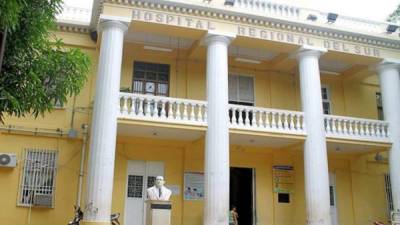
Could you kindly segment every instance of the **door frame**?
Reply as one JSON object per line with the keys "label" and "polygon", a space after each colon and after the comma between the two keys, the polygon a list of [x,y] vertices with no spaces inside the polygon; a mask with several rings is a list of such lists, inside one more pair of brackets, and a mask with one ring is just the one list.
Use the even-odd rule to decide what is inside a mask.
{"label": "door frame", "polygon": [[125,183],[124,210],[124,224],[126,225],[127,223],[127,217],[128,213],[126,211],[128,202],[126,201],[128,197],[128,181],[130,173],[129,174],[130,169],[130,165],[133,165],[133,163],[143,163],[144,165],[143,183],[142,192],[143,207],[142,212],[143,213],[142,218],[142,224],[144,225],[146,220],[146,207],[145,202],[147,198],[148,177],[151,176],[149,167],[152,163],[159,164],[162,172],[156,176],[161,175],[159,176],[164,176],[165,172],[165,163],[162,161],[158,161],[138,160],[127,160],[127,164],[125,177],[126,185]]}

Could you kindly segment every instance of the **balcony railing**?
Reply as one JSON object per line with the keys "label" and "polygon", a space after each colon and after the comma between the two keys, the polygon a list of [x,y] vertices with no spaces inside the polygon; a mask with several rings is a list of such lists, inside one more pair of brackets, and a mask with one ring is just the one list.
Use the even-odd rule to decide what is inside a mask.
{"label": "balcony railing", "polygon": [[206,112],[207,108],[207,103],[204,101],[200,101],[157,96],[136,94],[124,93],[120,93],[120,118],[124,118],[154,121],[169,123],[173,123],[189,125],[195,125],[206,126],[207,124]]}
{"label": "balcony railing", "polygon": [[347,117],[330,115],[325,115],[325,128],[327,137],[338,138],[354,139],[370,141],[389,141],[388,123],[384,121],[364,119],[360,118]]}
{"label": "balcony railing", "polygon": [[305,134],[305,130],[304,117],[302,112],[282,110],[255,107],[236,105],[230,104],[229,108],[230,128],[244,129],[249,130],[261,131],[270,132],[287,133],[294,134]]}
{"label": "balcony railing", "polygon": [[[126,119],[141,120],[155,122],[200,126],[207,127],[207,101],[202,101],[167,97],[127,93],[120,93],[120,111],[119,118]],[[306,126],[303,112],[282,110],[247,106],[229,104],[229,128],[235,129],[264,132],[281,133],[297,135],[306,135]],[[324,123],[327,137],[332,138],[347,139],[369,141],[389,142],[388,123],[382,121],[330,115],[325,115]]]}

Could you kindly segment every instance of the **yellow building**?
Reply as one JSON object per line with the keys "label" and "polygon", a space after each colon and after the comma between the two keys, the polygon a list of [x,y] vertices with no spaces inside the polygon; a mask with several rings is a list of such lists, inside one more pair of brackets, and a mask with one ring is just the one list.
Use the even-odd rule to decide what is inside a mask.
{"label": "yellow building", "polygon": [[126,1],[105,0],[95,1],[90,24],[75,23],[73,17],[61,17],[56,35],[72,48],[80,48],[91,57],[93,66],[86,85],[80,94],[44,117],[6,118],[0,134],[0,196],[1,202],[0,225],[45,225],[66,224],[74,217],[73,204],[81,205],[84,210],[83,224],[109,224],[110,213],[121,212],[120,223],[126,225],[144,225],[145,189],[153,184],[155,176],[163,175],[172,193],[172,225],[227,225],[229,206],[234,205],[238,209],[240,225],[368,225],[374,221],[391,222],[391,212],[400,210],[400,149],[400,79],[399,74],[400,44],[397,29],[390,24],[370,21],[258,0],[202,0]]}

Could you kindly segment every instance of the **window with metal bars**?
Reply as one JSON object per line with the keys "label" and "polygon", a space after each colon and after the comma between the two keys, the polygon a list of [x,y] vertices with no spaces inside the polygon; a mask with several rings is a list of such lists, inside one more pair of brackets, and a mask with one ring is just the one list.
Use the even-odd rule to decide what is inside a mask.
{"label": "window with metal bars", "polygon": [[134,64],[133,78],[133,82],[132,87],[133,93],[146,94],[156,95],[161,96],[168,96],[169,88],[169,80],[170,66],[166,64],[160,64],[144,62],[135,61]]}
{"label": "window with metal bars", "polygon": [[385,191],[387,203],[387,208],[388,218],[391,218],[391,212],[394,210],[393,203],[392,193],[391,186],[390,173],[389,175],[388,173],[384,175],[385,187]]}
{"label": "window with metal bars", "polygon": [[142,198],[143,194],[143,176],[137,175],[128,175],[128,186],[127,197],[132,198]]}
{"label": "window with metal bars", "polygon": [[57,164],[58,152],[55,150],[31,149],[25,149],[24,154],[23,170],[20,185],[19,194],[18,205],[23,206],[33,206],[50,207],[54,207],[55,188],[56,180]]}
{"label": "window with metal bars", "polygon": [[330,95],[329,88],[325,86],[322,86],[321,89],[322,98],[323,112],[325,114],[331,114],[331,108]]}
{"label": "window with metal bars", "polygon": [[383,109],[382,100],[382,96],[380,92],[376,92],[376,102],[377,106],[378,118],[380,120],[384,120]]}

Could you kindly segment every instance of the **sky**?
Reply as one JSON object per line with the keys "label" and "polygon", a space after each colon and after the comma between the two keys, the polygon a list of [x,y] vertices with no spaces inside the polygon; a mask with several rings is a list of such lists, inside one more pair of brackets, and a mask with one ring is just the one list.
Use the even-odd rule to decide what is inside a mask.
{"label": "sky", "polygon": [[[388,15],[393,12],[396,8],[399,3],[400,5],[400,0],[271,0],[271,2],[281,3],[323,11],[328,12],[338,13],[339,15],[343,15],[367,19],[377,21],[385,21]],[[66,4],[72,6],[84,8],[91,8],[92,0],[65,0]]]}

